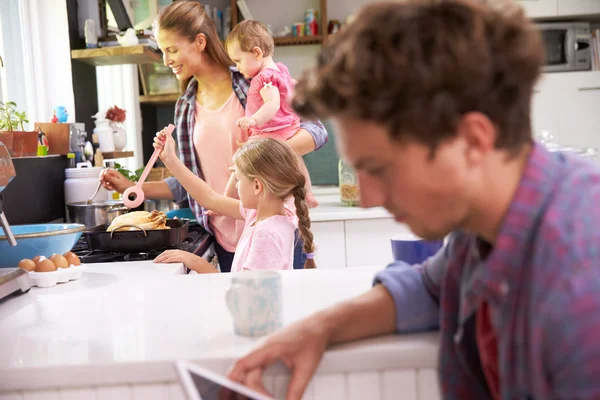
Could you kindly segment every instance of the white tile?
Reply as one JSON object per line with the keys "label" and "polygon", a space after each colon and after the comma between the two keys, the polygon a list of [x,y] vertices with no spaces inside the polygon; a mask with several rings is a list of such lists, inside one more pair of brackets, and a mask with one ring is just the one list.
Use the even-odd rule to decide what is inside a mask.
{"label": "white tile", "polygon": [[133,400],[132,388],[128,385],[123,385],[121,386],[113,386],[97,387],[97,400]]}
{"label": "white tile", "polygon": [[95,388],[91,387],[86,388],[66,389],[59,389],[59,400],[79,400],[83,399],[90,400],[95,400],[97,397]]}
{"label": "white tile", "polygon": [[417,371],[418,400],[441,400],[442,398],[440,391],[439,383],[436,369],[421,369]]}
{"label": "white tile", "polygon": [[347,397],[346,388],[346,380],[344,374],[325,374],[323,375],[315,376],[313,380],[314,387],[313,400],[321,400],[344,399]]}
{"label": "white tile", "polygon": [[399,370],[397,371],[385,371],[381,373],[382,400],[395,400],[401,398],[404,400],[417,400],[417,389],[416,370]]}
{"label": "white tile", "polygon": [[170,384],[168,385],[169,395],[169,400],[186,400],[186,398],[182,388],[180,384],[178,383],[173,383],[175,384]]}
{"label": "white tile", "polygon": [[381,392],[380,377],[378,372],[362,372],[360,373],[350,373],[346,375],[348,394],[348,399],[353,400],[374,399],[381,399]]}

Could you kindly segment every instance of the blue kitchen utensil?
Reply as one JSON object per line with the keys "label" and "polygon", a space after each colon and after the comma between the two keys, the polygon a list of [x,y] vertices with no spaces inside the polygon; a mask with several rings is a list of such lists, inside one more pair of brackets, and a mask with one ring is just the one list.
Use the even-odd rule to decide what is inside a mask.
{"label": "blue kitchen utensil", "polygon": [[17,246],[10,247],[3,229],[0,229],[0,268],[8,268],[17,267],[19,261],[25,258],[33,259],[36,256],[42,255],[48,258],[53,254],[62,254],[71,250],[80,237],[85,229],[85,226],[81,224],[38,224],[34,225],[17,225],[11,227],[12,231],[17,242]]}

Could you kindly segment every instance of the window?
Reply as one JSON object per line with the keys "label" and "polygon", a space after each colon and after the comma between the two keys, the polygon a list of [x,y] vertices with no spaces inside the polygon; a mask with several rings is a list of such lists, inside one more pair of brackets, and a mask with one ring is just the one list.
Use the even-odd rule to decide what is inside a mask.
{"label": "window", "polygon": [[0,2],[0,55],[3,61],[3,67],[0,66],[0,100],[4,102],[7,101],[14,101],[20,110],[26,111],[27,105],[26,91],[24,87],[24,75],[23,38],[21,28],[21,12],[18,0],[4,0]]}

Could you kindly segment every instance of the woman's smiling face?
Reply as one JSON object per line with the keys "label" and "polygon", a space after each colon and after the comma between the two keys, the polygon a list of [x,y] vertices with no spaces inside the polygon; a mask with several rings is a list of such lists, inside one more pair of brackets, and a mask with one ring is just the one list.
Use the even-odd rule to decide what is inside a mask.
{"label": "woman's smiling face", "polygon": [[183,37],[172,31],[164,29],[158,29],[156,36],[157,42],[159,47],[163,53],[163,59],[164,65],[170,68],[176,76],[178,80],[183,81],[193,76],[203,59],[202,52],[206,44],[206,40],[202,34],[198,35],[195,41],[190,42],[186,37]]}

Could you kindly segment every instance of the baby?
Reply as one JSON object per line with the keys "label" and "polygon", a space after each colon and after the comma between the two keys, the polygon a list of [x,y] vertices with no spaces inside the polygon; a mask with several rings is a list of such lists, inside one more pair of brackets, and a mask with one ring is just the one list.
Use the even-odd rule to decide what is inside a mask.
{"label": "baby", "polygon": [[[247,96],[247,102],[244,116],[237,121],[238,126],[248,133],[249,139],[265,137],[286,141],[296,134],[300,128],[300,119],[293,111],[290,105],[289,100],[293,92],[294,82],[285,64],[273,62],[274,40],[262,23],[251,20],[245,20],[235,26],[227,38],[225,45],[229,55],[245,78],[251,81]],[[306,181],[306,201],[309,207],[316,207],[318,203],[313,195],[308,171],[300,155],[298,155],[300,165]],[[227,196],[235,192],[235,180],[233,174],[226,189]]]}

